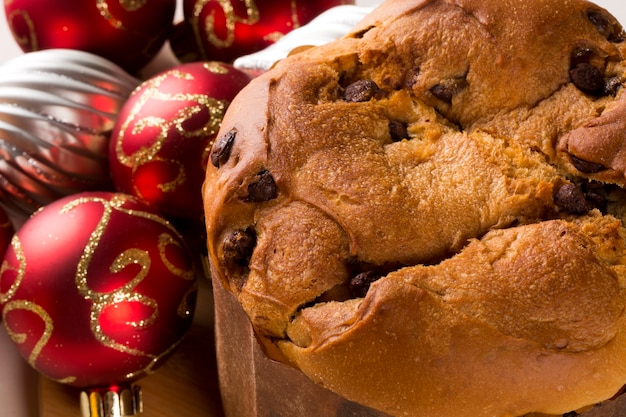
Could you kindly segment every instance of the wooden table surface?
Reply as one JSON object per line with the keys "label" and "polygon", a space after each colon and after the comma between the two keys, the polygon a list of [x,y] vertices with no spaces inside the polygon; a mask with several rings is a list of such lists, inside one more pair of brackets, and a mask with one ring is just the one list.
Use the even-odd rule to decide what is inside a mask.
{"label": "wooden table surface", "polygon": [[[143,399],[144,416],[155,417],[224,417],[218,387],[214,345],[212,293],[208,279],[201,279],[198,297],[198,304],[192,327],[173,356],[168,360],[153,374],[136,382],[141,387]],[[80,390],[51,381],[42,377],[40,381],[40,417],[81,417],[79,396]]]}

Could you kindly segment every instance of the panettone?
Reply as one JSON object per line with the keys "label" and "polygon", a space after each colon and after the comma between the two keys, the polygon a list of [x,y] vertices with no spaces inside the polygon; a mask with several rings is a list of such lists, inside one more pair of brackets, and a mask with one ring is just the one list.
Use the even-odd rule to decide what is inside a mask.
{"label": "panettone", "polygon": [[342,39],[294,54],[251,82],[231,103],[210,156],[204,192],[209,258],[214,279],[237,297],[268,357],[297,367],[313,381],[347,399],[392,415],[426,417],[556,415],[584,409],[614,396],[626,383],[626,198],[621,188],[626,184],[626,33],[606,10],[582,0],[387,0]]}

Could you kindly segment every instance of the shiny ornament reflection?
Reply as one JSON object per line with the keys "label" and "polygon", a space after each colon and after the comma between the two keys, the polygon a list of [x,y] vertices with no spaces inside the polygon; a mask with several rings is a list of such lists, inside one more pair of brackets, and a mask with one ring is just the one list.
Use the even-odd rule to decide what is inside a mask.
{"label": "shiny ornament reflection", "polygon": [[131,73],[144,67],[155,57],[168,38],[173,22],[176,4],[176,0],[155,0],[147,1],[121,0],[117,1],[105,0],[76,1],[72,0],[48,0],[44,2],[33,0],[13,0],[4,2],[5,14],[10,29],[16,42],[24,52],[30,52],[49,49],[74,49],[92,53],[113,61]]}
{"label": "shiny ornament reflection", "polygon": [[0,203],[14,216],[25,218],[44,205],[64,196],[88,190],[112,190],[108,164],[108,150],[110,135],[120,109],[140,81],[130,75],[112,62],[85,52],[59,49],[28,53],[17,57],[0,66]]}
{"label": "shiny ornament reflection", "polygon": [[259,51],[274,43],[287,33],[309,22],[318,15],[329,8],[344,4],[354,4],[354,0],[319,0],[315,1],[299,0],[279,0],[269,1],[247,0],[183,0],[184,21],[176,25],[171,39],[172,49],[181,61],[217,60],[231,63],[238,57]]}
{"label": "shiny ornament reflection", "polygon": [[78,194],[58,200],[35,213],[15,234],[0,269],[0,306],[5,327],[21,354],[33,368],[53,380],[79,387],[104,387],[132,382],[155,370],[174,350],[190,325],[195,305],[196,279],[192,256],[182,238],[171,224],[152,209],[132,197],[116,193],[95,192]]}
{"label": "shiny ornament reflection", "polygon": [[155,206],[170,216],[202,218],[203,208],[201,189],[206,170],[208,154],[219,129],[225,112],[233,98],[252,79],[248,74],[227,64],[216,62],[199,62],[181,65],[156,75],[143,83],[128,100],[121,110],[111,138],[110,153],[110,169],[112,178],[118,190],[135,196]]}

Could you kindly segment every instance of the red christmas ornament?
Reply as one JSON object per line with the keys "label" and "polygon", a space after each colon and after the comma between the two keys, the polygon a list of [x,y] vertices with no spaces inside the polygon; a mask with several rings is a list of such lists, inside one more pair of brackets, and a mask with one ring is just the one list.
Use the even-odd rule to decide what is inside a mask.
{"label": "red christmas ornament", "polygon": [[173,52],[184,62],[199,60],[214,60],[230,62],[241,56],[262,50],[273,43],[292,30],[306,24],[322,12],[332,7],[347,4],[354,4],[355,0],[272,0],[183,0],[184,22],[177,25],[171,40]]}
{"label": "red christmas ornament", "polygon": [[171,224],[133,197],[118,193],[93,192],[62,198],[36,212],[15,234],[0,270],[0,306],[5,327],[22,355],[37,371],[54,380],[74,386],[108,389],[113,386],[128,384],[157,368],[178,344],[191,323],[195,299],[196,282],[192,259],[181,237]]}
{"label": "red christmas ornament", "polygon": [[113,181],[118,190],[135,196],[157,207],[167,214],[176,217],[202,217],[203,211],[201,188],[204,179],[208,155],[221,123],[225,111],[234,97],[251,79],[249,75],[227,64],[215,62],[199,62],[184,64],[159,74],[144,82],[127,101],[121,110],[111,138],[109,163]]}
{"label": "red christmas ornament", "polygon": [[6,18],[13,35],[22,50],[26,52],[56,48],[75,49],[90,52],[111,60],[129,71],[133,72],[145,66],[159,51],[169,36],[173,21],[177,0],[121,0],[117,1],[105,0],[80,1],[70,0],[48,0],[44,2],[35,0],[12,0],[4,2]]}

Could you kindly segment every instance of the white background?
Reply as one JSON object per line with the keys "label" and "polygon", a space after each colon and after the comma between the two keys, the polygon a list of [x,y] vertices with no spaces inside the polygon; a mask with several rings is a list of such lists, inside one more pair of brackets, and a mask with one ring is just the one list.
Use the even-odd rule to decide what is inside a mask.
{"label": "white background", "polygon": [[[36,376],[34,372],[28,368],[17,354],[1,324],[0,327],[0,417],[37,417],[37,397]],[[22,53],[11,36],[4,15],[4,9],[0,6],[0,63],[17,56]],[[626,2],[622,0],[597,0],[596,3],[610,11],[626,26]],[[379,0],[357,0],[357,5],[368,6],[378,4]],[[171,55],[166,48],[162,55],[167,57]]]}

